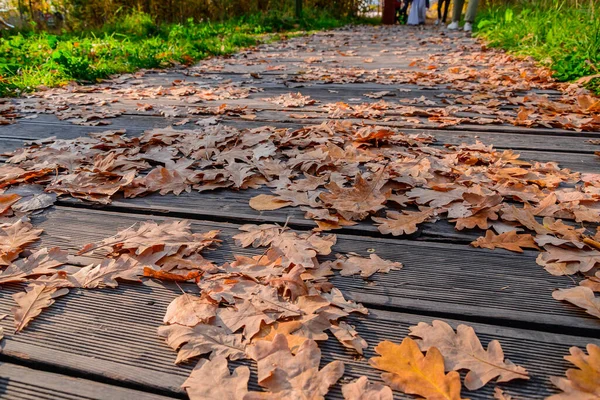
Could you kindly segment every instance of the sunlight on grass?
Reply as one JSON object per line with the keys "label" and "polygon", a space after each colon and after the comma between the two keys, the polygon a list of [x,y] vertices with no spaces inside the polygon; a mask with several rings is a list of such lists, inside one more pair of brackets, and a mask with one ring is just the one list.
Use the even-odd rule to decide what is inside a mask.
{"label": "sunlight on grass", "polygon": [[[503,48],[522,56],[531,56],[553,70],[555,78],[561,81],[570,81],[584,76],[600,74],[600,3],[596,0],[587,1],[545,0],[523,0],[508,4],[492,6],[480,13],[477,24],[477,35],[485,39],[491,47]],[[587,86],[600,94],[600,79],[595,78]]]}

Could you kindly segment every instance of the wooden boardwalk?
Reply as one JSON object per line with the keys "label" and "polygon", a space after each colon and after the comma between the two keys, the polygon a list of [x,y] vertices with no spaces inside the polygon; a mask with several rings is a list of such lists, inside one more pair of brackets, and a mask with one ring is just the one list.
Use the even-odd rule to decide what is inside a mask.
{"label": "wooden boardwalk", "polygon": [[[468,55],[481,46],[461,33],[446,36],[429,27],[424,30],[399,27],[344,29],[262,46],[227,59],[208,60],[193,68],[150,73],[103,86],[112,89],[68,94],[77,97],[46,96],[16,100],[17,110],[28,110],[36,118],[22,118],[0,128],[0,152],[16,149],[25,142],[52,137],[70,139],[109,129],[126,129],[128,135],[137,135],[149,129],[168,126],[189,118],[191,122],[176,129],[194,129],[193,121],[211,116],[191,114],[190,108],[211,106],[248,107],[244,110],[218,116],[220,123],[242,129],[269,125],[288,129],[323,122],[332,116],[320,106],[341,101],[351,104],[375,103],[381,100],[364,96],[376,92],[391,92],[382,100],[422,109],[451,107],[449,94],[469,95],[476,93],[465,78],[460,85],[411,78],[434,70],[427,65],[455,65],[476,70],[492,68]],[[331,281],[350,299],[363,303],[370,311],[369,316],[349,318],[359,333],[370,345],[361,359],[331,339],[321,345],[325,361],[336,359],[346,363],[345,379],[366,375],[379,382],[380,372],[368,366],[367,359],[373,356],[373,347],[382,340],[402,341],[411,325],[436,319],[474,326],[485,347],[490,340],[499,339],[509,360],[530,370],[531,380],[500,385],[518,399],[540,399],[557,392],[548,377],[562,376],[570,364],[563,359],[571,347],[600,342],[600,321],[580,309],[552,298],[553,289],[573,286],[570,277],[550,275],[535,263],[538,251],[526,251],[522,254],[473,248],[468,244],[483,234],[478,230],[457,231],[446,221],[423,224],[416,234],[399,238],[382,234],[369,222],[338,230],[337,253],[375,253],[383,258],[404,263],[404,269],[368,278],[336,276]],[[194,365],[175,366],[175,354],[156,334],[168,304],[181,292],[177,286],[146,282],[142,284],[123,284],[112,290],[80,291],[63,298],[33,321],[27,329],[13,336],[10,317],[0,321],[6,332],[0,354],[0,399],[139,399],[186,398],[181,385]],[[236,191],[226,190],[185,193],[179,196],[155,194],[133,199],[117,199],[105,207],[63,198],[55,206],[32,218],[34,225],[45,229],[39,247],[59,246],[71,250],[112,235],[140,220],[191,219],[194,230],[220,229],[225,243],[209,257],[216,262],[233,260],[231,236],[245,223],[280,223],[301,231],[315,227],[298,207],[259,212],[247,205],[250,198],[269,189]],[[526,160],[559,162],[559,166],[582,172],[600,172],[600,164],[594,152],[599,150],[600,132],[536,126],[526,127],[505,123],[478,123],[482,115],[464,109],[461,123],[444,126],[423,115],[409,116],[392,109],[381,118],[346,117],[349,122],[399,127],[405,132],[432,134],[438,141],[433,146],[481,142],[503,149],[513,149]],[[87,98],[108,100],[104,107],[120,113],[108,126],[85,126],[58,119],[56,105],[62,101]],[[214,87],[230,82],[251,91],[248,97],[197,102],[167,92],[187,84]],[[321,102],[297,108],[263,101],[292,91]],[[0,292],[0,314],[10,314],[14,304],[11,295],[23,288],[6,284]],[[540,94],[559,99],[561,93],[542,87],[506,88],[517,96]],[[480,390],[463,394],[472,399],[491,399],[495,384],[488,384]],[[518,105],[502,104],[498,110],[514,115]],[[328,396],[342,398],[338,384]],[[249,248],[236,253],[260,254],[260,250]],[[147,94],[136,99],[133,92]]]}

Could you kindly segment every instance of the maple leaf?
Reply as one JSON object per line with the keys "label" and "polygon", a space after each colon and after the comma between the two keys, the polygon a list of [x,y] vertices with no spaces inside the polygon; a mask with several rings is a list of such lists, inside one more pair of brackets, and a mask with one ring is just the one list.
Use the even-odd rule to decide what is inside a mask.
{"label": "maple leaf", "polygon": [[0,283],[19,282],[25,281],[29,277],[37,275],[51,274],[57,272],[53,269],[67,263],[68,252],[64,251],[57,247],[49,249],[45,247],[37,251],[25,259],[20,259],[13,263],[5,270],[0,275]]}
{"label": "maple leaf", "polygon": [[27,326],[30,321],[41,313],[43,309],[52,305],[55,298],[65,295],[70,291],[66,288],[48,287],[44,285],[28,285],[25,290],[27,291],[14,294],[13,297],[18,306],[11,309],[13,314],[15,323],[15,333],[19,332]]}
{"label": "maple leaf", "polygon": [[23,220],[19,220],[10,225],[6,226],[0,225],[0,266],[5,265],[9,265],[22,251],[25,246],[39,239],[39,237],[43,231],[43,229],[34,229],[30,223]]}
{"label": "maple leaf", "polygon": [[570,355],[563,358],[575,365],[579,369],[571,368],[566,371],[566,378],[554,377],[550,378],[553,384],[564,392],[562,393],[550,396],[546,400],[597,400],[600,396],[600,347],[594,344],[588,344],[586,347],[588,354],[577,347],[570,347]]}
{"label": "maple leaf", "polygon": [[198,363],[182,386],[186,391],[191,400],[243,400],[248,391],[247,387],[250,374],[250,369],[246,366],[238,366],[231,375],[228,368],[227,358],[221,356],[217,356],[210,360],[202,359]]}
{"label": "maple leaf", "polygon": [[216,315],[218,305],[206,298],[197,297],[190,294],[184,294],[172,300],[167,309],[163,321],[165,324],[177,324],[192,327],[197,325],[200,323],[206,323]]}
{"label": "maple leaf", "polygon": [[211,353],[212,357],[222,356],[234,360],[245,358],[244,347],[241,334],[229,334],[226,329],[215,326],[203,324],[199,324],[193,327],[189,327],[180,325],[169,325],[158,327],[158,336],[165,338],[168,345],[178,352],[175,363],[179,363],[184,362],[196,356]]}
{"label": "maple leaf", "polygon": [[461,400],[460,393],[461,387],[460,376],[456,371],[452,371],[447,374],[444,373],[444,360],[439,350],[433,346],[424,357],[416,342],[407,336],[400,345],[387,341],[380,342],[374,349],[380,357],[369,358],[369,364],[376,368],[388,372],[382,374],[383,381],[393,389],[406,393],[417,395],[429,400]]}
{"label": "maple leaf", "polygon": [[522,253],[524,248],[530,248],[539,249],[534,242],[533,237],[529,234],[519,234],[515,231],[510,231],[496,235],[489,229],[486,233],[485,237],[481,237],[471,243],[472,247],[477,247],[490,249],[501,248],[512,251]]}
{"label": "maple leaf", "polygon": [[368,278],[375,273],[387,273],[392,270],[398,270],[403,267],[402,263],[382,259],[374,253],[368,258],[363,257],[350,253],[350,255],[345,256],[339,255],[337,260],[328,262],[321,264],[330,265],[332,269],[341,270],[340,274],[343,276],[349,276],[359,274],[364,278]]}
{"label": "maple leaf", "polygon": [[307,340],[301,344],[295,356],[288,347],[287,338],[279,333],[272,341],[259,341],[248,348],[248,355],[257,362],[259,385],[267,389],[269,393],[250,392],[246,395],[245,400],[297,398],[316,400],[322,400],[331,386],[337,382],[344,372],[344,364],[340,361],[333,361],[319,371],[319,366],[321,358],[321,352],[315,340]]}
{"label": "maple leaf", "polygon": [[391,234],[395,236],[412,234],[418,230],[417,225],[430,219],[434,214],[434,209],[424,209],[426,210],[416,212],[410,211],[404,211],[401,213],[393,211],[387,211],[386,218],[372,217],[372,220],[379,224],[378,227],[379,231],[384,234]]}
{"label": "maple leaf", "polygon": [[354,382],[342,385],[342,393],[345,400],[393,400],[393,393],[390,387],[377,383],[371,383],[366,376],[362,376]]}
{"label": "maple leaf", "polygon": [[579,286],[568,289],[558,289],[552,293],[553,298],[557,300],[569,302],[576,306],[584,309],[587,313],[596,317],[600,318],[600,298],[596,298],[592,289],[583,286]]}
{"label": "maple leaf", "polygon": [[227,328],[234,332],[243,327],[244,327],[243,333],[245,338],[249,340],[259,332],[262,323],[269,324],[275,320],[255,307],[251,301],[244,300],[244,301],[236,303],[235,307],[219,308],[218,315],[219,318]]}
{"label": "maple leaf", "polygon": [[482,387],[497,376],[497,382],[505,382],[515,379],[529,379],[528,373],[524,368],[515,365],[505,358],[499,342],[494,340],[489,343],[487,351],[482,346],[472,327],[465,325],[459,325],[455,333],[451,326],[442,321],[434,320],[431,325],[421,322],[416,326],[409,327],[410,335],[421,339],[416,341],[422,351],[426,351],[435,346],[443,356],[446,371],[454,371],[465,369],[469,371],[466,376],[464,382],[467,389],[476,390]]}
{"label": "maple leaf", "polygon": [[109,287],[114,288],[118,286],[117,279],[139,282],[139,276],[143,274],[137,260],[125,255],[123,255],[116,259],[105,259],[98,265],[91,264],[81,269],[72,275],[82,288],[88,288],[88,289]]}

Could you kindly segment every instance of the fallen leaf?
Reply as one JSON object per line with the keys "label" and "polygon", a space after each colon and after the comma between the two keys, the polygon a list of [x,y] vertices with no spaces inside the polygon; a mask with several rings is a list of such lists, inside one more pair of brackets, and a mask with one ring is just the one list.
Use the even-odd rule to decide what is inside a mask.
{"label": "fallen leaf", "polygon": [[250,392],[246,395],[245,400],[255,400],[268,398],[277,399],[300,399],[323,400],[330,387],[337,382],[344,372],[344,364],[340,361],[334,361],[326,365],[323,369],[319,370],[319,366],[321,358],[321,352],[315,340],[307,340],[301,344],[297,354],[293,355],[290,350],[285,336],[279,334],[271,341],[259,341],[248,348],[248,355],[257,362],[258,374],[258,382],[260,386],[268,390],[268,394],[260,392]]}
{"label": "fallen leaf", "polygon": [[596,317],[600,318],[600,298],[596,298],[592,289],[583,286],[579,286],[568,289],[558,289],[552,293],[553,298],[557,300],[570,302],[571,304],[584,309],[587,313]]}
{"label": "fallen leaf", "polygon": [[186,391],[191,400],[244,400],[244,396],[249,392],[247,387],[250,374],[250,369],[245,366],[238,366],[231,375],[228,368],[227,358],[221,356],[217,356],[209,360],[204,359],[200,360],[182,386]]}
{"label": "fallen leaf", "polygon": [[452,371],[447,374],[444,373],[444,360],[439,350],[433,346],[424,357],[416,342],[407,336],[400,345],[387,341],[380,342],[374,349],[379,356],[369,359],[369,364],[376,368],[388,372],[382,374],[382,379],[393,389],[405,393],[417,395],[429,400],[461,400],[460,393],[461,387],[460,376],[456,371]]}
{"label": "fallen leaf", "polygon": [[421,322],[416,326],[409,327],[410,335],[421,339],[416,341],[422,351],[427,351],[433,347],[437,348],[444,358],[445,371],[469,370],[464,380],[465,387],[469,390],[476,390],[484,386],[491,380],[497,378],[497,382],[505,382],[515,379],[529,379],[528,373],[524,368],[515,365],[505,358],[499,342],[493,339],[489,344],[486,351],[482,346],[472,327],[465,325],[459,325],[455,333],[451,326],[442,321],[434,320],[431,325]]}
{"label": "fallen leaf", "polygon": [[31,285],[26,287],[26,291],[17,293],[12,296],[18,306],[11,309],[13,314],[15,323],[15,333],[19,332],[27,326],[30,321],[41,313],[43,309],[51,306],[56,298],[67,294],[70,289],[64,288],[47,287],[44,285]]}
{"label": "fallen leaf", "polygon": [[522,253],[524,248],[530,248],[539,249],[535,243],[532,236],[529,234],[519,234],[515,231],[511,231],[497,235],[496,235],[489,229],[486,233],[485,237],[481,237],[471,243],[472,247],[477,247],[491,249],[500,248],[516,252]]}
{"label": "fallen leaf", "polygon": [[217,308],[218,306],[209,300],[189,294],[184,294],[174,299],[168,306],[164,317],[163,322],[167,324],[177,324],[192,327],[197,325],[200,323],[206,323],[216,315]]}
{"label": "fallen leaf", "polygon": [[236,360],[245,358],[244,347],[241,334],[229,334],[225,329],[215,326],[203,324],[199,324],[193,327],[177,325],[169,325],[158,327],[158,335],[164,338],[169,346],[178,352],[175,363],[179,364],[197,356],[210,353],[213,358],[221,356],[226,357],[232,360]]}
{"label": "fallen leaf", "polygon": [[564,392],[547,397],[547,400],[597,400],[600,396],[600,347],[594,344],[588,344],[586,347],[588,354],[577,347],[571,347],[569,356],[563,358],[575,365],[579,369],[571,368],[566,371],[566,378],[554,377],[550,378],[553,384]]}
{"label": "fallen leaf", "polygon": [[417,225],[430,219],[434,213],[433,209],[425,209],[427,210],[417,212],[409,211],[404,211],[400,213],[393,211],[387,211],[386,218],[372,217],[373,221],[379,224],[378,227],[379,231],[384,234],[391,234],[395,236],[412,234],[418,230]]}
{"label": "fallen leaf", "polygon": [[370,381],[366,376],[362,376],[354,382],[342,385],[342,393],[345,400],[393,400],[393,393],[390,387],[377,383],[368,382]]}

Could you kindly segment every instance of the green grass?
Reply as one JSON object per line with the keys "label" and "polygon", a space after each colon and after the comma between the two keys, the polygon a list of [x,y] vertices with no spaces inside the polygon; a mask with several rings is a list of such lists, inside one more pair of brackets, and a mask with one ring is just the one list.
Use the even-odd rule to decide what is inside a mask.
{"label": "green grass", "polygon": [[326,13],[306,10],[303,19],[297,19],[276,13],[271,13],[247,16],[228,21],[215,23],[210,22],[161,25],[155,24],[149,15],[141,13],[130,14],[99,30],[55,35],[43,32],[4,33],[0,40],[0,95],[4,96],[30,92],[42,87],[54,87],[64,85],[72,81],[85,82],[95,82],[116,73],[130,73],[142,68],[163,68],[179,64],[189,65],[209,56],[229,54],[241,48],[253,46],[261,42],[276,40],[312,30],[334,28],[347,24],[352,20],[335,18]]}
{"label": "green grass", "polygon": [[[485,39],[491,47],[502,48],[521,56],[531,56],[554,71],[554,77],[560,81],[572,81],[585,76],[600,74],[600,2],[596,0],[521,0],[498,6],[491,6],[481,12],[476,23],[477,35]],[[600,95],[600,79],[596,78],[586,85]]]}

